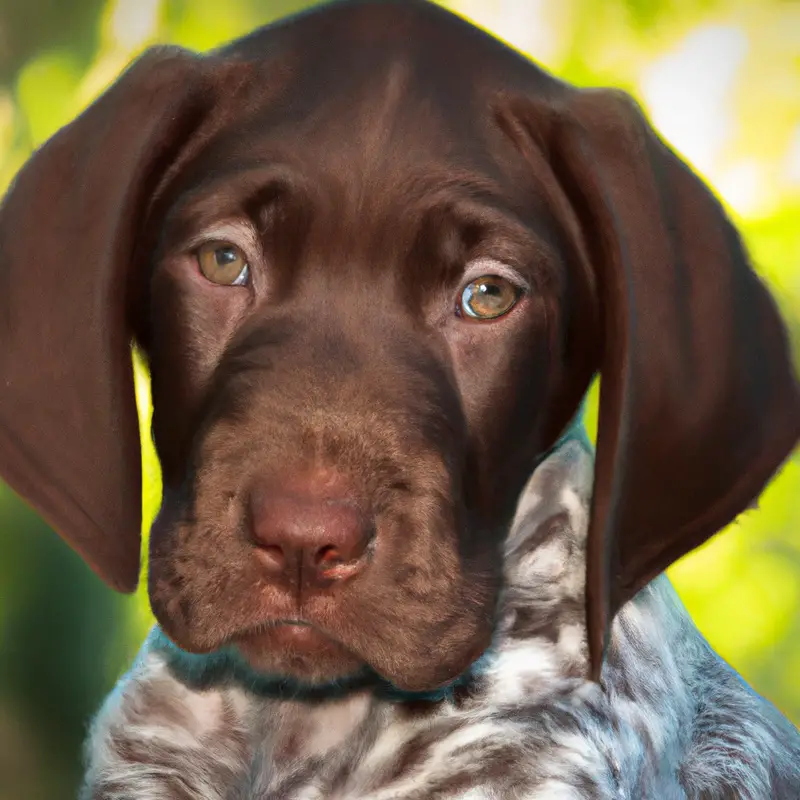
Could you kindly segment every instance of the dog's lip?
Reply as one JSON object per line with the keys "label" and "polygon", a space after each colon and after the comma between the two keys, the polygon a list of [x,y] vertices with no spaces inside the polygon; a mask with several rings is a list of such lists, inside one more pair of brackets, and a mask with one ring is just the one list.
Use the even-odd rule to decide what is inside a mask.
{"label": "dog's lip", "polygon": [[246,637],[258,636],[276,628],[288,627],[307,628],[317,627],[311,622],[302,618],[290,618],[270,618],[237,631],[232,634],[230,638],[235,639]]}
{"label": "dog's lip", "polygon": [[363,662],[342,643],[306,620],[285,619],[277,621],[270,621],[237,633],[228,642],[256,671],[272,671],[278,663],[282,664],[279,671],[293,673],[295,667],[306,668],[311,664],[343,661],[348,664],[347,673]]}
{"label": "dog's lip", "polygon": [[264,647],[289,646],[294,650],[306,650],[310,651],[322,648],[341,647],[339,643],[309,621],[299,618],[281,618],[283,619],[270,620],[237,632],[230,637],[230,642],[242,650],[258,650]]}
{"label": "dog's lip", "polygon": [[269,622],[267,627],[290,626],[313,627],[312,623],[301,618],[281,618]]}
{"label": "dog's lip", "polygon": [[310,621],[300,618],[269,618],[235,631],[227,637],[229,642],[234,643],[243,640],[251,640],[266,636],[275,631],[280,629],[287,630],[294,630],[309,629],[314,627]]}

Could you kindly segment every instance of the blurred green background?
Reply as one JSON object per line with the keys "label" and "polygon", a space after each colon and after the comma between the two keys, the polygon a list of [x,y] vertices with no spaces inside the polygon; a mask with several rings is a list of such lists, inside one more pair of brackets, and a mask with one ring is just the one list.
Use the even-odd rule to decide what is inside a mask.
{"label": "blurred green background", "polygon": [[[743,229],[757,265],[778,296],[797,345],[800,341],[800,3],[783,0],[454,0],[444,3],[527,53],[564,78],[583,85],[615,85],[633,92],[658,128],[714,187]],[[0,484],[0,799],[71,798],[79,775],[79,750],[87,719],[134,654],[151,620],[144,590],[131,599],[114,595],[7,489]],[[0,191],[4,188],[33,149],[92,101],[139,51],[156,42],[172,42],[203,50],[313,3],[291,0],[0,0]],[[711,543],[673,567],[670,574],[698,624],[713,646],[796,723],[800,723],[800,460],[797,452],[762,498],[760,510],[748,513]],[[159,499],[158,465],[145,435],[145,518],[151,519]],[[140,409],[145,426],[149,411],[147,375],[137,366]]]}

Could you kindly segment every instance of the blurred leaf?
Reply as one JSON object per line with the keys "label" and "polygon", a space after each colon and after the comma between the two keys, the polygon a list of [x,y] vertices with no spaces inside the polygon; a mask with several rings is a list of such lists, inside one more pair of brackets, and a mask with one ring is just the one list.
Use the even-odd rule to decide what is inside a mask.
{"label": "blurred leaf", "polygon": [[30,144],[35,147],[39,145],[73,117],[74,93],[80,79],[81,71],[72,54],[66,51],[48,52],[33,59],[20,72],[17,81],[16,97],[21,111],[27,123],[27,128]]}
{"label": "blurred leaf", "polygon": [[37,54],[51,50],[67,48],[74,54],[77,62],[85,65],[96,45],[96,20],[105,0],[4,0],[0,0],[0,85],[9,83],[16,72]]}

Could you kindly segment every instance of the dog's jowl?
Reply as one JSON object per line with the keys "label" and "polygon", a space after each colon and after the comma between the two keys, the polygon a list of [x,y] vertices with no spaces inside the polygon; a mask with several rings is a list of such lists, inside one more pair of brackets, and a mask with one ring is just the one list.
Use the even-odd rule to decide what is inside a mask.
{"label": "dog's jowl", "polygon": [[[0,211],[0,472],[113,588],[131,592],[139,576],[141,475],[130,345],[146,354],[152,378],[154,438],[163,473],[163,501],[150,535],[148,589],[158,626],[94,722],[87,750],[86,798],[318,799],[793,798],[800,796],[800,736],[713,653],[693,626],[662,572],[749,507],[800,439],[800,395],[777,307],[751,267],[739,236],[712,193],[660,138],[626,94],[571,87],[454,15],[421,0],[343,0],[270,26],[205,55],[165,46],[147,51],[89,108],[36,152],[17,177]],[[595,375],[602,377],[596,455],[583,432],[580,406]]]}

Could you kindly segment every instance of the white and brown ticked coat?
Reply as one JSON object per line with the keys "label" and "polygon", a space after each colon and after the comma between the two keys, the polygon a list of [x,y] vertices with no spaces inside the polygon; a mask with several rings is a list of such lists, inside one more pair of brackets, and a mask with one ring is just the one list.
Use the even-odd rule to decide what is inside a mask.
{"label": "white and brown ticked coat", "polygon": [[506,587],[500,608],[494,646],[469,679],[439,699],[399,699],[369,688],[356,688],[337,697],[285,699],[252,688],[234,671],[223,669],[198,685],[159,630],[152,633],[132,671],[124,677],[95,720],[88,745],[89,770],[83,797],[95,800],[322,800],[326,798],[382,800],[567,800],[571,798],[651,798],[655,800],[734,798],[757,800],[800,797],[800,738],[794,728],[715,654],[697,631],[665,575],[656,579],[626,605],[615,621],[601,686],[582,680],[587,668],[584,626],[584,545],[592,481],[592,455],[580,437],[566,440],[535,472],[524,491],[505,550]]}

